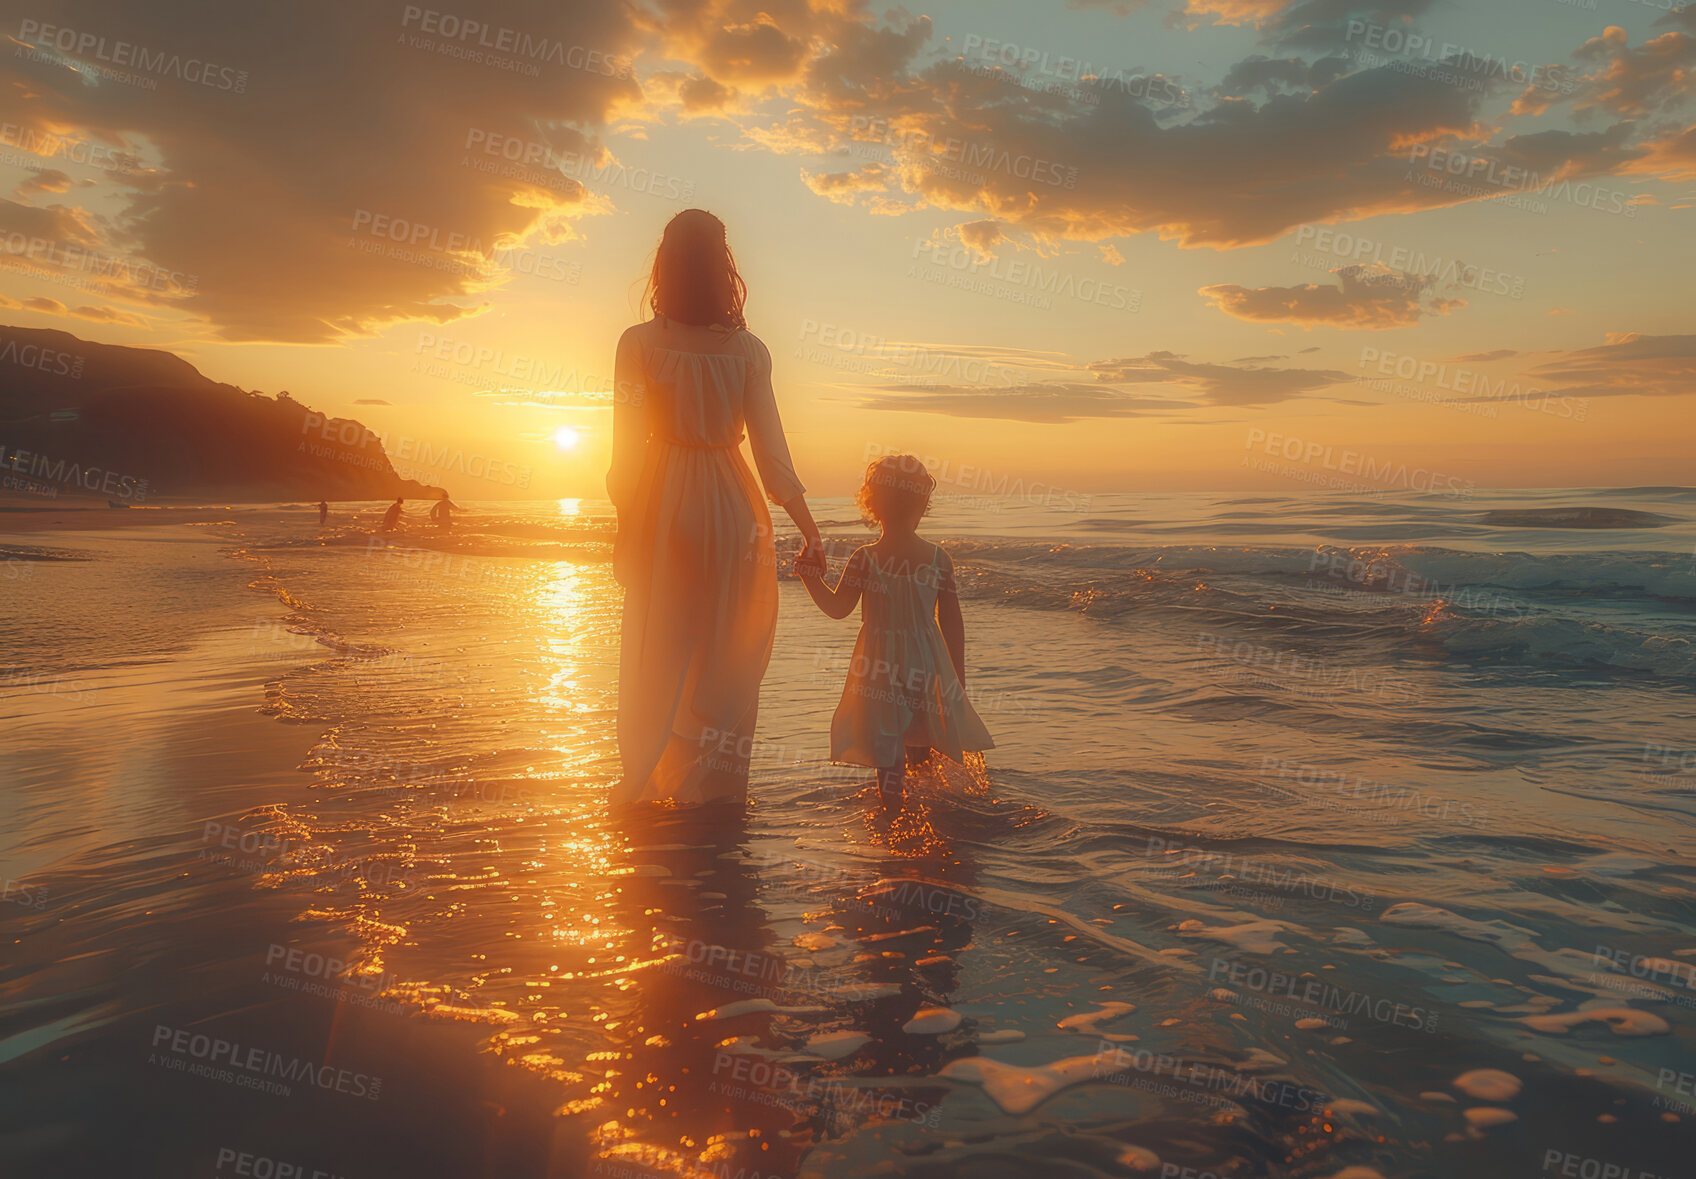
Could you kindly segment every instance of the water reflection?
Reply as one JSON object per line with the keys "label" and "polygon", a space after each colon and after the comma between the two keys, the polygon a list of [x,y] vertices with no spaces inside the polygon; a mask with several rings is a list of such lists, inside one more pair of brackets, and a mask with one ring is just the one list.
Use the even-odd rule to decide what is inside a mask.
{"label": "water reflection", "polygon": [[742,806],[680,811],[651,811],[621,817],[619,826],[629,845],[627,872],[616,888],[612,911],[632,932],[631,945],[647,942],[651,956],[632,970],[626,1001],[605,1024],[610,1056],[595,1094],[580,1112],[593,1114],[588,1175],[657,1174],[696,1176],[793,1174],[810,1139],[802,1113],[786,1102],[772,1078],[793,1073],[780,1046],[793,1035],[793,1025],[782,1013],[791,990],[790,967],[758,899],[760,878],[744,852],[748,819]]}
{"label": "water reflection", "polygon": [[561,1110],[586,1122],[584,1175],[793,1176],[814,1147],[861,1133],[889,1136],[925,1133],[938,1125],[945,1088],[934,1076],[949,1057],[970,1051],[960,1019],[949,1008],[960,981],[960,956],[970,948],[980,903],[972,894],[977,869],[940,830],[949,814],[939,795],[914,797],[898,815],[887,815],[868,792],[858,818],[867,856],[855,868],[793,854],[752,854],[745,807],[637,812],[619,817],[615,834],[628,845],[617,866],[610,913],[626,948],[614,999],[603,999],[601,1049],[587,1054],[585,1094]]}

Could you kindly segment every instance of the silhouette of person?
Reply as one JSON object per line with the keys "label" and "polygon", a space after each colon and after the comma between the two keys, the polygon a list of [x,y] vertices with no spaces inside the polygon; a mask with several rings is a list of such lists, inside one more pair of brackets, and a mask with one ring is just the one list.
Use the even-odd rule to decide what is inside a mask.
{"label": "silhouette of person", "polygon": [[328,510],[328,506],[327,502],[321,500],[318,504],[319,522],[322,526],[327,520]]}
{"label": "silhouette of person", "polygon": [[399,521],[402,511],[403,497],[397,496],[394,502],[386,512],[381,525],[381,531],[386,532],[393,530]]}
{"label": "silhouette of person", "polygon": [[452,525],[451,516],[451,511],[460,506],[451,502],[445,488],[441,493],[439,500],[431,509],[430,518],[438,527],[444,531],[450,530]]}

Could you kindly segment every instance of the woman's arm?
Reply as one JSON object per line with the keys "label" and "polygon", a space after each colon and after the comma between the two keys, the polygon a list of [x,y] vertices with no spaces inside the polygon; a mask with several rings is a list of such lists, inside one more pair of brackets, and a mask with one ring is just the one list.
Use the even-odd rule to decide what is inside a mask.
{"label": "woman's arm", "polygon": [[618,344],[615,367],[612,455],[606,482],[609,497],[616,507],[623,508],[633,498],[641,473],[649,430],[645,404],[645,384],[637,328],[626,329]]}
{"label": "woman's arm", "polygon": [[821,571],[824,559],[822,538],[803,495],[797,495],[790,501],[782,505],[804,539],[805,547],[798,561],[804,558],[818,562]]}
{"label": "woman's arm", "polygon": [[804,498],[804,489],[794,469],[777,405],[771,378],[772,364],[769,351],[752,333],[746,333],[749,348],[747,380],[744,391],[743,410],[755,463],[762,484],[769,498],[783,507],[806,541],[809,552],[816,555],[822,551],[820,534]]}
{"label": "woman's arm", "polygon": [[959,603],[951,558],[939,546],[939,583],[936,609],[938,622],[959,681],[964,686],[966,679],[963,618]]}
{"label": "woman's arm", "polygon": [[814,601],[825,614],[834,619],[842,619],[854,610],[861,596],[865,582],[866,560],[863,547],[856,550],[850,558],[835,588],[824,585],[822,563],[817,566],[806,564],[798,557],[796,565],[797,574]]}

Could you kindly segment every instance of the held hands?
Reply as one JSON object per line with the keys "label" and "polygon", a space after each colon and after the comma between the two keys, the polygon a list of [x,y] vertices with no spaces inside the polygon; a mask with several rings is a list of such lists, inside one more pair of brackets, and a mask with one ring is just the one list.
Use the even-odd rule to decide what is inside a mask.
{"label": "held hands", "polygon": [[803,579],[822,579],[826,570],[824,548],[820,539],[816,534],[805,539],[802,547],[796,555],[794,565],[796,575]]}

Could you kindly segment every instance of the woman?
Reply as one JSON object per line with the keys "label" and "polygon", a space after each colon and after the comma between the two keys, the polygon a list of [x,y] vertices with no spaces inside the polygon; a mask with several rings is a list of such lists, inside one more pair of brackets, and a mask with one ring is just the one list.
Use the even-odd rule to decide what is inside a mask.
{"label": "woman", "polygon": [[771,652],[777,612],[776,567],[771,517],[739,448],[745,429],[766,495],[784,508],[806,541],[806,560],[818,561],[823,548],[789,455],[771,383],[771,355],[746,328],[743,312],[746,290],[728,246],[724,224],[707,212],[691,209],[670,220],[656,254],[646,296],[655,317],[624,332],[617,350],[612,461],[606,486],[619,515],[613,570],[624,589],[618,730],[624,777],[613,789],[612,803],[741,801],[744,797],[760,686]]}

